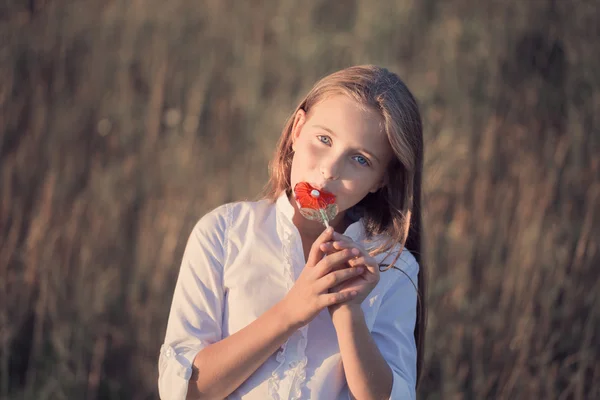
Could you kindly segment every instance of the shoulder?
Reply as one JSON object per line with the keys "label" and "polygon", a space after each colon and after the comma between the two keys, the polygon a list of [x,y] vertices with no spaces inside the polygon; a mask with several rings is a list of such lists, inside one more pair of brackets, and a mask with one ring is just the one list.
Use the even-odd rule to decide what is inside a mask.
{"label": "shoulder", "polygon": [[225,230],[227,222],[227,217],[229,204],[224,204],[211,210],[202,216],[196,223],[194,227],[194,232],[199,232],[199,233],[221,228],[223,230]]}
{"label": "shoulder", "polygon": [[270,207],[271,203],[266,200],[258,201],[243,201],[226,203],[211,210],[202,216],[195,224],[189,237],[186,249],[186,253],[193,254],[201,248],[204,253],[208,252],[217,258],[222,260],[226,260],[228,256],[232,238],[235,238],[254,228],[253,224],[248,222],[256,220],[257,215],[264,214]]}
{"label": "shoulder", "polygon": [[200,234],[225,234],[233,225],[238,226],[263,215],[270,213],[274,208],[274,203],[265,199],[255,201],[242,201],[226,203],[213,209],[205,214],[196,224],[193,231]]}
{"label": "shoulder", "polygon": [[[388,289],[401,286],[407,283],[412,286],[417,286],[418,282],[418,276],[420,268],[419,264],[414,256],[409,250],[402,246],[398,245],[388,251],[380,254],[375,257],[382,270],[382,275],[388,283]],[[401,254],[397,257],[399,252]]]}
{"label": "shoulder", "polygon": [[[412,273],[417,274],[419,270],[419,265],[416,259],[412,253],[406,248],[404,246],[396,245],[393,249],[381,255],[381,263],[385,265],[390,265],[392,262],[394,267],[403,271]],[[400,256],[396,259],[397,254],[400,253]]]}
{"label": "shoulder", "polygon": [[275,207],[275,203],[269,200],[265,199],[254,201],[240,201],[229,203],[225,205],[232,216],[236,218],[250,218],[267,213],[271,212]]}

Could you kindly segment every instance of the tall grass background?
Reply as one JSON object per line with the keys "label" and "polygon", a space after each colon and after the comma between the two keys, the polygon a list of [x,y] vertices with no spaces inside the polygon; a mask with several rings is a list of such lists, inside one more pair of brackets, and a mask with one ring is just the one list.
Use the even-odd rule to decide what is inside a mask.
{"label": "tall grass background", "polygon": [[157,359],[183,249],[193,225],[207,211],[225,202],[255,198],[268,178],[267,165],[286,118],[315,81],[326,74],[353,64],[378,63],[400,74],[419,100],[425,124],[426,152],[424,210],[429,281],[426,367],[420,399],[600,399],[600,131],[600,7],[596,1],[535,1],[336,0],[276,1],[34,0],[4,0],[0,10],[0,399],[157,399]]}

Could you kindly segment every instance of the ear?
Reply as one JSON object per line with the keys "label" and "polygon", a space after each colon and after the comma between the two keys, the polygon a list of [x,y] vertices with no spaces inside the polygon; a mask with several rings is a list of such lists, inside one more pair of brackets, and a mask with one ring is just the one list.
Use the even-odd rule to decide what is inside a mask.
{"label": "ear", "polygon": [[292,148],[295,152],[295,145],[296,141],[299,136],[303,126],[305,124],[306,120],[306,113],[303,109],[299,109],[301,110],[298,110],[294,118],[293,126],[292,127]]}

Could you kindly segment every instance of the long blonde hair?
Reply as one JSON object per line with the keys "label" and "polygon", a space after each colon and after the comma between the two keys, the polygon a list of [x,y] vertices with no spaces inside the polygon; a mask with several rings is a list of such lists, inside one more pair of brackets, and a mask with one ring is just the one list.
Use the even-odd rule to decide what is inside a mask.
{"label": "long blonde hair", "polygon": [[[421,117],[417,103],[408,88],[396,74],[377,66],[366,65],[347,68],[327,76],[317,82],[287,121],[284,128],[273,159],[270,166],[270,178],[263,197],[275,201],[285,191],[290,189],[290,175],[293,155],[292,144],[292,132],[295,114],[301,109],[308,113],[312,107],[329,96],[337,94],[344,94],[355,100],[360,105],[378,112],[382,119],[385,132],[395,156],[388,166],[386,185],[374,193],[370,193],[356,205],[361,209],[368,239],[376,236],[389,238],[372,253],[377,254],[390,251],[398,245],[409,250],[419,263],[418,284],[417,321],[414,334],[417,345],[417,382],[420,381],[424,352],[424,341],[426,314],[425,294],[426,280],[424,261],[422,256],[421,199],[421,192],[423,161],[423,138]],[[392,268],[400,255],[401,251],[395,255],[395,259],[384,270]]]}

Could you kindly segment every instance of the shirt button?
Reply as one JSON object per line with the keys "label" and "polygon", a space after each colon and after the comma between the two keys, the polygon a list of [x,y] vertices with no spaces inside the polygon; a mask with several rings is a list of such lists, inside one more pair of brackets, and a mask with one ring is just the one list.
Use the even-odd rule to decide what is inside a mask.
{"label": "shirt button", "polygon": [[174,349],[173,351],[172,347],[168,347],[165,352],[165,356],[168,358],[170,358],[174,356]]}

